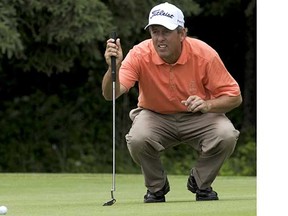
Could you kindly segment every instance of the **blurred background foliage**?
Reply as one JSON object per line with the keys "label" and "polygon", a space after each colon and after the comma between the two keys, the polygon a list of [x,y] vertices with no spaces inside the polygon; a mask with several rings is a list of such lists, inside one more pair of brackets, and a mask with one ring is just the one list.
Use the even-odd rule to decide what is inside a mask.
{"label": "blurred background foliage", "polygon": [[[0,168],[0,172],[111,172],[112,156],[112,103],[104,100],[101,91],[101,80],[107,68],[103,56],[106,42],[112,30],[118,30],[125,56],[131,47],[149,36],[143,28],[146,24],[150,8],[163,1],[149,0],[145,1],[131,0],[106,0],[0,0]],[[256,0],[220,0],[216,1],[198,0],[169,0],[174,4],[183,9],[189,36],[196,37],[206,42],[216,49],[230,72],[240,84],[244,101],[240,107],[227,114],[241,134],[238,144],[234,153],[221,170],[220,175],[256,175],[256,9]],[[136,106],[138,89],[134,88],[130,93],[118,99],[116,103],[117,118],[116,123],[117,173],[140,173],[140,168],[136,166],[129,156],[124,137],[132,124],[128,116],[129,111]],[[188,146],[179,146],[162,153],[162,160],[169,174],[188,174],[196,156]]]}

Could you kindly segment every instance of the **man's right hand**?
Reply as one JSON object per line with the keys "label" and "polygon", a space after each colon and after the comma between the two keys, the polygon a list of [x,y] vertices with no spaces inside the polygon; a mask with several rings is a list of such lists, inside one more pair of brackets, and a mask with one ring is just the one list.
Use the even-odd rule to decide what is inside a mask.
{"label": "man's right hand", "polygon": [[111,72],[112,72],[111,63],[111,58],[113,55],[116,59],[116,98],[117,98],[126,92],[126,88],[122,85],[120,83],[118,78],[120,66],[123,59],[123,54],[120,42],[120,39],[118,38],[115,43],[114,39],[110,38],[107,42],[106,48],[104,56],[107,63],[109,67],[103,78],[102,83],[102,93],[105,99],[108,100],[112,100],[112,87],[111,83],[112,79]]}
{"label": "man's right hand", "polygon": [[123,54],[121,46],[120,39],[118,38],[115,44],[115,40],[111,38],[107,40],[107,43],[105,53],[104,55],[106,62],[109,66],[110,69],[111,67],[111,56],[115,56],[116,60],[116,66],[119,70],[119,68],[123,59]]}

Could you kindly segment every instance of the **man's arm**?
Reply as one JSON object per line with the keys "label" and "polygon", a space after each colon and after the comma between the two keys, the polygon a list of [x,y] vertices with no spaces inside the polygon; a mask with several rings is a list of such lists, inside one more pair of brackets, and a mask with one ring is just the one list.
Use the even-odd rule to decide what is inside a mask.
{"label": "man's arm", "polygon": [[[109,67],[103,78],[102,83],[102,94],[106,100],[111,101],[112,99],[113,90],[112,85],[112,77],[111,68]],[[126,92],[126,88],[122,85],[120,84],[119,79],[119,75],[118,77],[119,72],[119,68],[117,69],[116,70],[116,74],[115,91],[116,95],[114,96],[117,98],[121,96],[122,94]]]}

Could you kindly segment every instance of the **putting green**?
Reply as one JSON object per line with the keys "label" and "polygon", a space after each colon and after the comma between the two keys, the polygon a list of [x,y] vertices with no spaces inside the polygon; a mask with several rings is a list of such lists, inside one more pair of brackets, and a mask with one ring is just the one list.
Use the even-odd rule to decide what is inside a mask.
{"label": "putting green", "polygon": [[190,192],[186,189],[187,176],[177,175],[168,176],[170,184],[171,190],[166,196],[166,203],[148,204],[143,204],[143,196],[146,191],[143,181],[142,175],[116,174],[116,191],[114,194],[117,201],[113,206],[101,206],[107,201],[111,199],[110,194],[112,178],[111,174],[0,174],[0,206],[5,205],[8,209],[7,216],[52,216],[91,216],[95,215],[104,216],[112,215],[123,216],[135,215],[140,216],[159,216],[163,215],[168,216],[189,216],[193,215],[210,216],[256,216],[256,177],[225,177],[219,176],[214,183],[213,187],[218,193],[220,201],[195,202],[195,195]]}

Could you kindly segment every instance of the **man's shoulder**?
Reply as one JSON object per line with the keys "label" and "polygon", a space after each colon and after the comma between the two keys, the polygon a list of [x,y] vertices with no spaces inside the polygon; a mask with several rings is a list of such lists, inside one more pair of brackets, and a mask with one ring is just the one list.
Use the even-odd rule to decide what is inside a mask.
{"label": "man's shoulder", "polygon": [[199,39],[190,37],[187,37],[185,41],[186,41],[186,43],[187,49],[195,55],[210,59],[213,56],[218,55],[216,51],[209,45],[205,42]]}
{"label": "man's shoulder", "polygon": [[209,48],[213,48],[205,42],[200,39],[193,37],[186,37],[186,42],[191,45],[193,45],[198,47]]}
{"label": "man's shoulder", "polygon": [[130,60],[135,61],[137,58],[138,63],[143,61],[148,62],[151,60],[151,56],[152,56],[154,51],[153,44],[151,39],[147,39],[135,45],[130,49],[129,53],[126,57],[126,60]]}
{"label": "man's shoulder", "polygon": [[147,39],[141,42],[136,45],[133,46],[132,50],[135,52],[143,55],[144,54],[151,53],[152,51],[152,45],[153,47],[152,41],[151,39]]}

